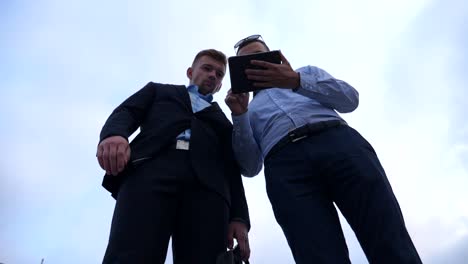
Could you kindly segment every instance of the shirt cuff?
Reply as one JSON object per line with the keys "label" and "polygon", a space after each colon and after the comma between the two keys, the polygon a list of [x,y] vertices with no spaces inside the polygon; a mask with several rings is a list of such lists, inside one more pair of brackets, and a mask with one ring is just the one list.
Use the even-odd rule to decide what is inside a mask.
{"label": "shirt cuff", "polygon": [[301,76],[300,72],[297,72],[298,77],[299,79],[299,83],[297,87],[292,88],[293,93],[294,92],[298,92],[297,91],[301,86]]}
{"label": "shirt cuff", "polygon": [[246,112],[240,115],[232,115],[233,126],[233,130],[236,134],[237,133],[243,134],[248,133],[250,126],[250,122],[248,112],[247,110]]}
{"label": "shirt cuff", "polygon": [[237,217],[230,219],[229,223],[230,222],[238,222],[242,223],[246,226],[247,230],[250,230],[250,224],[249,226],[248,222],[241,218]]}
{"label": "shirt cuff", "polygon": [[295,92],[299,92],[305,90],[307,90],[312,91],[317,83],[317,79],[314,75],[301,72],[297,72],[299,73],[300,83],[299,87],[297,87],[294,89],[292,90]]}

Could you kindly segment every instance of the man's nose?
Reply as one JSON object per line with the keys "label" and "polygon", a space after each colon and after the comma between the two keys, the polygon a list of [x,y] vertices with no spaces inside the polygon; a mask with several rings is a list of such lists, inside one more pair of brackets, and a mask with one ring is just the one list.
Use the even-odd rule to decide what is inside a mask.
{"label": "man's nose", "polygon": [[215,71],[211,71],[209,74],[210,81],[211,80],[216,80],[216,72]]}

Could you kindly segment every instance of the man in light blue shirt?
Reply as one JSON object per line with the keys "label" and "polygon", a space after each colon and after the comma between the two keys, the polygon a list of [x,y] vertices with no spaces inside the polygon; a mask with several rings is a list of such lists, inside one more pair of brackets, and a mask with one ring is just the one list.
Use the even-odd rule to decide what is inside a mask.
{"label": "man in light blue shirt", "polygon": [[[276,219],[283,231],[297,263],[350,263],[348,251],[334,204],[336,204],[353,229],[370,263],[422,263],[405,226],[401,211],[384,171],[372,146],[342,119],[337,112],[344,113],[351,112],[357,108],[359,100],[358,92],[346,82],[336,79],[319,67],[307,66],[294,71],[282,54],[282,65],[254,60],[250,63],[264,69],[246,69],[246,75],[259,89],[249,104],[249,93],[233,94],[230,90],[225,100],[232,112],[233,126],[233,148],[243,175],[253,177],[260,172],[264,162],[267,191]],[[235,46],[238,56],[270,51],[260,35],[252,35],[238,42]],[[261,87],[278,87],[266,89]]]}

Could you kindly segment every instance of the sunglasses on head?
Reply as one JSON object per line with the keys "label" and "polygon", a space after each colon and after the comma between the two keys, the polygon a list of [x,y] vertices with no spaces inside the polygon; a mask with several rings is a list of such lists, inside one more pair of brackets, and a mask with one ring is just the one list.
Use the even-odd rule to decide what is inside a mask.
{"label": "sunglasses on head", "polygon": [[235,44],[234,47],[234,48],[237,54],[238,49],[242,47],[251,42],[256,41],[262,41],[260,42],[264,43],[262,36],[258,34],[255,34],[242,39]]}

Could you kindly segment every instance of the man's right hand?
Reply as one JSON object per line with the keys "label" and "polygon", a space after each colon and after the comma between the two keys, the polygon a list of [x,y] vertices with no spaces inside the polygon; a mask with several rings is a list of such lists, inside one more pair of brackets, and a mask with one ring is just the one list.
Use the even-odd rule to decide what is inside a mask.
{"label": "man's right hand", "polygon": [[231,110],[232,114],[236,116],[239,115],[243,114],[248,111],[249,93],[234,94],[231,89],[230,89],[227,94],[226,99],[225,97],[225,102]]}
{"label": "man's right hand", "polygon": [[97,154],[97,158],[100,166],[105,170],[107,174],[112,175],[116,175],[122,171],[123,171],[130,158],[130,147],[128,141],[124,137],[120,136],[112,136],[105,139],[98,145]]}

